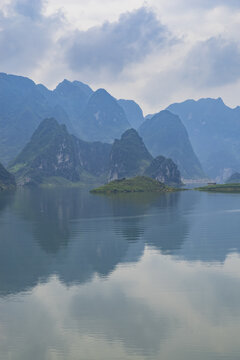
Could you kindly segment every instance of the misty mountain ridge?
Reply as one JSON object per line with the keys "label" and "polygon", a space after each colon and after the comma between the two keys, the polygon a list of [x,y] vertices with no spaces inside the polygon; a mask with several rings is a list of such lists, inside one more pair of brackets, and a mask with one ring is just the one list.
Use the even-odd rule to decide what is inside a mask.
{"label": "misty mountain ridge", "polygon": [[206,173],[213,177],[221,176],[225,173],[240,171],[240,107],[231,108],[226,105],[221,98],[216,99],[204,98],[197,101],[193,100],[187,100],[181,103],[177,103],[170,105],[167,109],[180,117],[187,130],[194,149]]}
{"label": "misty mountain ridge", "polygon": [[192,147],[186,130],[179,117],[166,110],[164,110],[152,116],[149,116],[139,128],[139,132],[148,148],[153,156],[162,155],[173,160],[177,165],[183,178],[188,179],[204,178],[206,176],[203,171],[200,163]]}
{"label": "misty mountain ridge", "polygon": [[80,117],[80,120],[78,124],[78,136],[84,140],[93,141],[99,140],[111,143],[114,138],[118,137],[126,130],[131,127],[130,123],[128,122],[127,117],[124,111],[115,98],[110,95],[105,89],[99,89],[92,94],[85,108]]}
{"label": "misty mountain ridge", "polygon": [[[138,104],[131,100],[117,99],[112,96],[104,89],[93,90],[87,85],[79,81],[62,80],[53,91],[40,84],[36,84],[30,79],[24,77],[0,73],[0,160],[5,165],[13,160],[29,141],[31,136],[43,119],[54,118],[61,124],[66,124],[71,134],[87,142],[100,141],[112,144],[117,139],[128,129],[139,129],[140,133],[153,156],[162,155],[172,159],[178,166],[184,178],[203,178],[205,174],[218,179],[229,177],[232,173],[240,171],[240,143],[238,136],[240,129],[240,106],[232,109],[225,105],[221,98],[213,99],[188,100],[170,105],[167,109],[172,113],[179,116],[182,125],[171,126],[171,121],[165,121],[164,130],[150,128],[150,123],[145,124],[158,114],[149,115],[144,119],[142,111]],[[174,137],[179,139],[175,143]],[[201,166],[203,165],[204,173]]]}
{"label": "misty mountain ridge", "polygon": [[139,105],[134,101],[132,100],[127,100],[121,99],[119,100],[118,101],[119,105],[123,108],[128,119],[131,125],[131,127],[137,130],[144,121],[144,117],[143,112]]}
{"label": "misty mountain ridge", "polygon": [[[25,77],[0,73],[0,159],[6,164],[13,160],[30,139],[32,134],[43,119],[52,117],[57,119],[59,123],[66,124],[70,132],[79,137],[87,141],[105,141],[112,143],[116,137],[120,137],[124,130],[132,127],[125,112],[116,99],[109,94],[106,90],[100,89],[95,92],[87,85],[81,82],[64,80],[53,90],[49,90],[42,84],[36,84],[31,80]],[[139,113],[139,108],[136,104],[135,106]]]}

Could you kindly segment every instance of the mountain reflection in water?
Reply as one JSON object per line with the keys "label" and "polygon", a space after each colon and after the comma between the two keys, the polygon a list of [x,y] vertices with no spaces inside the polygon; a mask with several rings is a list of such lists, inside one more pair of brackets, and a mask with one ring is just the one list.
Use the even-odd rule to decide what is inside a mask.
{"label": "mountain reflection in water", "polygon": [[85,190],[71,188],[67,189],[23,189],[16,192],[0,194],[0,358],[15,360],[80,360],[149,360],[162,359],[167,360],[238,359],[240,350],[238,336],[240,329],[240,285],[239,196],[228,194],[212,194],[188,191],[165,194],[132,194],[108,196],[91,195]]}
{"label": "mountain reflection in water", "polygon": [[[208,207],[208,213],[203,213],[208,197],[193,191],[159,195],[153,194],[140,194],[105,196],[90,195],[87,191],[76,189],[39,189],[37,190],[20,190],[13,194],[5,194],[0,196],[0,224],[1,228],[0,253],[0,294],[4,295],[24,291],[33,287],[40,281],[46,281],[53,274],[57,274],[65,284],[82,283],[90,280],[96,273],[102,276],[108,276],[118,264],[128,262],[137,262],[142,255],[146,246],[154,248],[164,254],[170,254],[188,261],[223,261],[231,250],[239,251],[238,233],[229,239],[223,236],[229,229],[237,226],[231,216],[232,222],[227,220],[229,214],[223,211],[215,213],[214,208]],[[208,242],[209,233],[217,241]],[[215,203],[221,201],[220,197],[215,197]],[[229,209],[231,202],[229,198]],[[205,225],[201,227],[204,221]]]}

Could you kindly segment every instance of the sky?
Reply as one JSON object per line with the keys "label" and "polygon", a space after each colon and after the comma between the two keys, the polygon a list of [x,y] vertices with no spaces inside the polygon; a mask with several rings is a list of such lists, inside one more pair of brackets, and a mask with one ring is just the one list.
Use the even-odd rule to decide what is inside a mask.
{"label": "sky", "polygon": [[81,81],[90,85],[93,89],[104,88],[117,98],[134,99],[143,109],[145,114],[159,111],[174,102],[179,102],[191,98],[196,99],[204,97],[222,97],[225,103],[232,107],[240,105],[240,0],[234,0],[81,0],[0,0],[0,71],[29,77],[37,83],[42,83],[51,89],[64,79]]}

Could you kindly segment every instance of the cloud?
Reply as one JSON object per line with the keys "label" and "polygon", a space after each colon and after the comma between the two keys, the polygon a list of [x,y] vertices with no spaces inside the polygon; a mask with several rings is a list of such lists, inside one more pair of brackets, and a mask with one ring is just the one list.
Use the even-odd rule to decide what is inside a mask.
{"label": "cloud", "polygon": [[7,9],[7,12],[0,11],[0,66],[2,71],[17,73],[25,72],[29,73],[30,71],[38,66],[54,44],[54,37],[57,30],[61,26],[62,19],[60,15],[52,16],[44,16],[42,13],[44,5],[44,0],[16,0],[11,2]]}
{"label": "cloud", "polygon": [[140,103],[147,104],[148,111],[158,111],[173,102],[186,100],[188,98],[213,97],[226,97],[230,102],[234,100],[238,104],[239,100],[238,96],[239,90],[230,93],[230,88],[235,88],[240,81],[240,46],[239,42],[221,37],[213,37],[203,41],[199,41],[192,44],[185,42],[177,44],[166,56],[165,63],[165,67],[161,66],[157,67],[158,57],[152,65],[155,71],[150,73],[146,77],[144,73],[144,68],[140,68],[138,71],[139,76],[145,76],[144,81],[144,87],[138,87],[135,93]]}
{"label": "cloud", "polygon": [[66,50],[66,60],[72,71],[78,71],[88,70],[95,76],[102,71],[113,74],[121,73],[127,65],[141,62],[148,54],[163,46],[169,40],[170,35],[166,27],[162,25],[156,17],[155,13],[145,7],[142,7],[135,11],[122,14],[117,22],[106,22],[100,26],[93,27],[85,31],[75,31],[71,38],[67,37],[63,42],[63,46],[68,43]]}
{"label": "cloud", "polygon": [[209,8],[213,8],[221,6],[227,7],[240,8],[240,5],[239,0],[227,0],[229,1],[223,0],[195,0],[194,2],[191,0],[185,0],[184,3],[185,7],[192,7]]}
{"label": "cloud", "polygon": [[11,3],[11,4],[16,13],[17,13],[24,16],[25,17],[29,17],[32,19],[38,19],[42,17],[43,5],[44,7],[45,1],[43,0],[30,0],[32,1],[26,0],[16,0]]}
{"label": "cloud", "polygon": [[183,78],[187,80],[187,82],[191,82],[200,87],[208,86],[210,87],[219,86],[231,83],[235,83],[240,77],[240,47],[238,42],[227,40],[221,37],[211,38],[206,41],[196,43],[190,51],[183,65],[184,69],[183,74]]}
{"label": "cloud", "polygon": [[171,8],[176,15],[178,10],[183,11],[192,11],[192,10],[196,11],[199,9],[206,9],[206,10],[215,8],[220,7],[236,8],[240,8],[240,5],[239,0],[227,0],[229,1],[223,0],[193,0],[195,1],[189,0],[172,0],[171,2],[167,2],[164,0],[159,0],[157,4],[155,0],[148,0],[148,2],[154,6],[159,7],[164,9],[169,8],[167,9]]}

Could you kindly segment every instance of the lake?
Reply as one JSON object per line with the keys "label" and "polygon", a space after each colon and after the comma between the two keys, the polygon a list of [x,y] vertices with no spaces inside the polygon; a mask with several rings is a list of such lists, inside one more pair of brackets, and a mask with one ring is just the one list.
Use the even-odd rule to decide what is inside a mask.
{"label": "lake", "polygon": [[189,360],[239,359],[240,349],[240,194],[212,194],[194,191],[186,191],[167,194],[138,194],[105,196],[89,194],[87,190],[74,188],[58,189],[19,190],[14,193],[0,193],[0,360],[136,360],[140,359]]}

